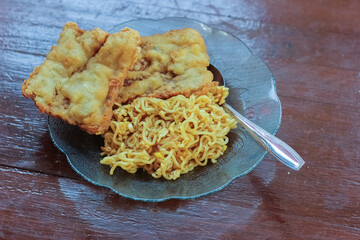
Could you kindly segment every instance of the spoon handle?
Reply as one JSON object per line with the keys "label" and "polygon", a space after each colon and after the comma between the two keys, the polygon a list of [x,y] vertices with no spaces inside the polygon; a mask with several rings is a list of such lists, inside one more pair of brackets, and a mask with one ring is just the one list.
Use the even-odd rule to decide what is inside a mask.
{"label": "spoon handle", "polygon": [[277,159],[287,166],[294,170],[298,170],[302,167],[305,162],[291,147],[281,140],[273,135],[269,133],[254,123],[247,119],[239,113],[228,104],[224,103],[223,106],[226,111],[229,112],[235,116],[240,124],[253,136],[255,140],[262,144],[265,149],[270,153],[274,155]]}

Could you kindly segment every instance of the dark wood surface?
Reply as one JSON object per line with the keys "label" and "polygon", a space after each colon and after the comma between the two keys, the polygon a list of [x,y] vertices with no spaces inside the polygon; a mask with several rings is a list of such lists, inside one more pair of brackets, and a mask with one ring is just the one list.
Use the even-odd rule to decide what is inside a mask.
{"label": "dark wood surface", "polygon": [[[301,0],[283,1],[257,0],[233,1],[229,0],[213,1],[209,3],[184,0],[178,1],[80,1],[74,0],[48,1],[0,0],[0,239],[232,239],[360,239],[360,1],[352,0],[305,1]],[[121,197],[107,189],[95,186],[85,181],[72,170],[64,156],[52,143],[47,128],[47,117],[39,113],[32,102],[21,95],[21,85],[35,66],[41,64],[50,48],[56,42],[62,27],[66,21],[76,21],[84,30],[99,27],[106,30],[119,23],[138,18],[161,18],[170,16],[190,17],[234,34],[245,42],[253,52],[267,63],[275,76],[283,110],[282,124],[277,135],[299,152],[307,163],[298,173],[290,170],[269,156],[254,170],[246,176],[237,179],[224,189],[216,193],[192,200],[173,200],[157,203],[138,202]]]}

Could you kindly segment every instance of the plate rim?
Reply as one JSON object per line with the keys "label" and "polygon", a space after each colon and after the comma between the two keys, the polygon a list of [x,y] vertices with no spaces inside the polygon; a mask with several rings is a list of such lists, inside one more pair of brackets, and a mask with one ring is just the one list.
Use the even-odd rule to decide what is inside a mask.
{"label": "plate rim", "polygon": [[[47,123],[49,131],[50,136],[54,144],[61,152],[65,154],[67,161],[70,165],[73,170],[83,178],[90,183],[100,187],[104,187],[125,198],[138,201],[147,202],[161,202],[173,199],[185,200],[190,199],[188,200],[197,198],[220,191],[226,187],[236,179],[241,177],[249,173],[261,163],[267,154],[267,152],[264,148],[264,151],[254,165],[244,172],[231,178],[225,183],[219,187],[212,190],[203,193],[190,196],[183,196],[175,195],[166,197],[158,198],[141,198],[121,193],[111,187],[94,181],[89,178],[79,171],[73,164],[70,159],[70,154],[65,152],[65,150],[60,147],[54,138],[54,133],[51,129],[50,122],[53,117],[49,116]],[[126,21],[113,26],[108,32],[120,25],[123,25],[127,23],[141,20],[144,21],[151,21],[155,22],[159,21],[176,20],[180,21],[186,19],[186,20],[195,22],[199,24],[202,24],[214,31],[224,33],[231,36],[240,42],[244,45],[251,55],[264,64],[264,66],[268,71],[271,77],[271,81],[273,88],[274,86],[275,99],[278,104],[279,112],[278,120],[277,125],[271,134],[274,135],[278,132],[282,121],[282,105],[279,97],[277,93],[277,88],[275,79],[273,74],[266,63],[259,57],[253,54],[249,47],[240,39],[231,32],[227,32],[218,28],[209,25],[205,23],[198,20],[186,17],[167,17],[163,18],[156,19],[144,18],[138,18],[131,20]]]}

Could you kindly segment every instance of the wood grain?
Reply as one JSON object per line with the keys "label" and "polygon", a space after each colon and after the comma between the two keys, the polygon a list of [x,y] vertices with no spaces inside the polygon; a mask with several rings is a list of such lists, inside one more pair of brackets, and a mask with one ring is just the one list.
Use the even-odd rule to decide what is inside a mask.
{"label": "wood grain", "polygon": [[[319,227],[330,231],[318,232],[316,236],[327,235],[334,232],[344,237],[354,237],[359,235],[358,224],[351,226],[351,217],[356,217],[355,213],[349,213],[357,208],[355,202],[347,205],[342,191],[336,194],[337,206],[327,205],[322,205],[323,196],[314,196],[312,206],[325,210],[329,210],[335,217],[330,221],[321,215],[314,214],[313,209],[309,208],[309,204],[305,205],[307,197],[286,197],[289,186],[283,184],[275,189],[267,184],[269,177],[275,177],[265,169],[259,169],[242,179],[231,184],[231,188],[224,189],[221,194],[215,194],[195,200],[172,200],[160,203],[146,203],[125,199],[105,189],[93,186],[82,181],[19,170],[12,168],[0,168],[1,173],[0,178],[2,184],[0,198],[2,204],[0,210],[3,214],[1,231],[5,237],[36,238],[77,238],[82,239],[95,236],[133,238],[138,237],[142,239],[149,237],[153,239],[173,237],[178,239],[180,232],[182,239],[192,239],[195,233],[199,233],[204,239],[237,238],[245,234],[250,237],[273,236],[271,237],[307,238],[312,237],[315,230]],[[349,214],[341,217],[336,215],[346,203]],[[325,193],[325,198],[333,199],[332,190],[328,189]],[[310,189],[302,189],[305,193],[311,190],[315,191],[322,183],[318,183]],[[304,228],[301,232],[296,230],[299,224]],[[249,222],[256,222],[256,227],[252,226]],[[127,229],[120,233],[118,229]],[[190,218],[193,224],[187,223]],[[268,163],[267,167],[275,166]],[[257,228],[263,229],[259,233]]]}
{"label": "wood grain", "polygon": [[[86,3],[78,0],[49,1],[1,0],[0,5],[0,202],[0,239],[100,239],[104,238],[141,239],[275,239],[360,239],[360,164],[360,72],[360,2],[355,0],[302,1],[298,0],[284,1],[256,0],[233,1],[225,0],[208,2],[200,1],[111,1],[102,2],[91,0]],[[273,72],[283,109],[282,125],[277,135],[296,149],[306,161],[306,165],[298,172],[291,171],[269,156],[249,174],[232,182],[229,186],[219,192],[193,200],[172,200],[159,203],[144,203],[123,198],[107,189],[94,186],[83,180],[71,169],[64,156],[52,143],[47,128],[47,116],[39,114],[32,101],[21,96],[21,85],[35,66],[41,64],[52,45],[56,44],[61,29],[66,21],[76,21],[84,30],[98,27],[107,30],[122,22],[138,18],[161,18],[170,16],[190,17],[233,34],[246,43],[254,54],[262,58]]]}

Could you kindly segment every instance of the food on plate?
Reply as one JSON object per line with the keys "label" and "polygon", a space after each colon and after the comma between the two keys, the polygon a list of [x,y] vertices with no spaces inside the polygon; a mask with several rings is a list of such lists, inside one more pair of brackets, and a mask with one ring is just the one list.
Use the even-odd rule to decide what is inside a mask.
{"label": "food on plate", "polygon": [[209,64],[209,56],[207,55],[205,43],[199,32],[190,28],[186,28],[178,30],[172,30],[163,34],[156,34],[151,36],[141,37],[141,52],[139,57],[133,68],[128,74],[123,86],[120,90],[119,95],[116,101],[119,103],[126,103],[138,97],[155,97],[164,99],[181,94],[187,97],[194,93],[201,94],[205,93],[210,89],[213,76],[211,72],[206,69]]}
{"label": "food on plate", "polygon": [[214,164],[219,156],[223,154],[227,147],[228,139],[227,134],[231,129],[236,127],[236,121],[218,105],[224,103],[225,98],[228,94],[228,89],[224,87],[218,87],[215,83],[205,95],[192,95],[188,97],[182,95],[178,95],[165,100],[151,97],[143,97],[137,98],[129,104],[121,105],[114,111],[113,119],[108,130],[103,136],[105,140],[105,145],[102,150],[103,159],[100,163],[111,166],[110,175],[118,166],[130,173],[135,173],[140,167],[156,178],[164,177],[169,180],[175,180],[182,174],[189,172],[199,165],[204,167],[210,159]]}
{"label": "food on plate", "polygon": [[104,145],[101,149],[101,164],[110,165],[110,175],[119,167],[130,173],[134,173],[141,168],[155,178],[163,177],[169,180],[174,180],[198,166],[204,166],[210,161],[214,162],[226,150],[228,141],[227,135],[231,129],[236,127],[236,121],[220,107],[228,94],[228,89],[213,82],[213,75],[207,68],[209,64],[209,57],[206,52],[205,42],[198,31],[187,28],[140,38],[138,31],[126,28],[116,33],[110,34],[98,28],[88,31],[79,29],[76,23],[69,22],[63,28],[56,46],[51,49],[42,65],[35,68],[29,79],[25,80],[22,86],[22,92],[25,97],[32,98],[40,111],[55,117],[59,117],[71,124],[76,125],[91,134],[101,134],[104,138]]}
{"label": "food on plate", "polygon": [[59,38],[57,46],[53,46],[42,65],[35,68],[29,79],[25,80],[22,86],[22,92],[24,96],[32,98],[40,111],[48,114],[52,116],[59,117],[71,124],[77,125],[84,130],[92,134],[99,134],[103,132],[108,128],[112,115],[112,107],[122,85],[127,75],[127,71],[132,68],[140,51],[140,37],[137,31],[127,28],[118,33],[110,34],[97,28],[90,31],[80,30],[76,23],[69,22],[64,26]]}

